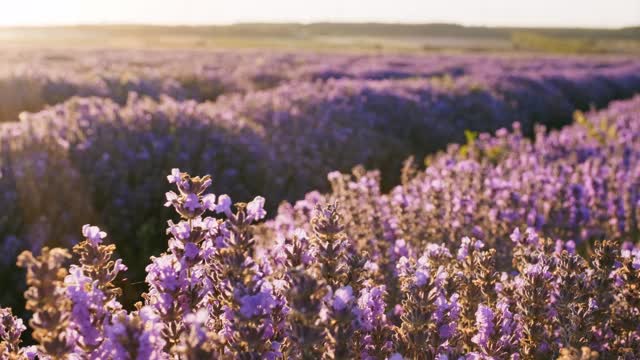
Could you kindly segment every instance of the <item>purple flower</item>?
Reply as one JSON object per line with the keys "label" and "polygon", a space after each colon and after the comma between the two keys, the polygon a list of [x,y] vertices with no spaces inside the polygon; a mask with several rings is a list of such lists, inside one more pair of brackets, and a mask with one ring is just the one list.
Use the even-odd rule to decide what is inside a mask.
{"label": "purple flower", "polygon": [[628,250],[630,249],[625,249],[621,251],[621,257],[626,258],[632,258],[632,268],[635,270],[640,270],[640,248],[634,248],[636,249]]}
{"label": "purple flower", "polygon": [[417,269],[414,276],[415,276],[414,284],[418,287],[421,287],[427,284],[428,281],[430,276],[428,268],[424,269]]}
{"label": "purple flower", "polygon": [[215,208],[216,213],[221,214],[223,213],[227,215],[227,216],[231,215],[231,207],[232,203],[231,199],[228,195],[224,194],[218,197],[218,203],[216,207]]}
{"label": "purple flower", "polygon": [[379,267],[377,263],[373,261],[367,261],[364,266],[364,269],[368,271],[368,272],[375,273],[379,271]]}
{"label": "purple flower", "polygon": [[522,236],[520,231],[519,228],[515,228],[513,232],[511,233],[510,238],[512,241],[513,242],[516,244],[520,243],[522,240]]}
{"label": "purple flower", "polygon": [[473,336],[472,341],[478,345],[482,348],[486,347],[489,339],[493,333],[494,329],[494,314],[492,310],[487,306],[480,304],[476,313],[476,326],[478,330],[477,334]]}
{"label": "purple flower", "polygon": [[458,251],[457,256],[458,260],[462,260],[469,255],[469,248],[471,241],[472,240],[468,237],[463,237],[465,238],[462,238],[460,247]]}
{"label": "purple flower", "polygon": [[180,171],[178,168],[174,168],[171,170],[171,174],[167,176],[167,179],[169,183],[179,183],[181,180],[182,179]]}
{"label": "purple flower", "polygon": [[85,224],[82,229],[82,233],[85,238],[95,246],[96,246],[101,243],[103,238],[107,236],[106,232],[102,231],[96,226],[92,226],[88,224]]}
{"label": "purple flower", "polygon": [[153,287],[155,287],[163,292],[174,292],[181,284],[182,280],[180,263],[176,260],[174,256],[170,254],[166,254],[159,257],[151,257],[152,263],[145,268],[147,273],[146,282],[148,283]]}
{"label": "purple flower", "polygon": [[100,329],[96,327],[95,321],[107,316],[105,306],[105,296],[97,287],[97,282],[84,275],[82,267],[73,265],[70,270],[70,274],[65,279],[65,283],[69,297],[72,301],[72,327],[78,332],[81,342],[87,346],[95,346],[99,344],[101,340],[101,336]]}
{"label": "purple flower", "polygon": [[531,228],[527,228],[526,233],[525,231],[526,239],[527,243],[530,245],[537,246],[539,243],[539,237],[535,229]]}
{"label": "purple flower", "polygon": [[266,212],[263,207],[264,207],[265,199],[260,196],[256,196],[252,201],[248,203],[247,208],[247,214],[249,218],[253,221],[260,220],[266,216]]}
{"label": "purple flower", "polygon": [[385,285],[373,287],[370,288],[366,287],[361,290],[361,294],[357,301],[357,303],[353,310],[356,320],[361,328],[366,331],[372,331],[375,327],[380,325],[386,321],[385,311],[386,305],[384,298],[386,290]]}
{"label": "purple flower", "polygon": [[0,308],[0,338],[6,341],[13,341],[19,339],[21,335],[26,329],[22,319],[14,317],[12,314],[11,309],[7,308]]}
{"label": "purple flower", "polygon": [[200,202],[198,195],[191,193],[190,193],[186,195],[183,206],[184,206],[184,208],[192,212],[193,212],[201,207]]}
{"label": "purple flower", "polygon": [[565,247],[567,251],[571,254],[575,254],[576,252],[576,243],[572,240],[570,240],[565,243]]}
{"label": "purple flower", "polygon": [[429,258],[450,258],[451,254],[448,248],[443,244],[436,244],[430,243],[426,245],[426,250],[423,257],[418,261],[425,261]]}
{"label": "purple flower", "polygon": [[0,308],[0,358],[5,359],[10,359],[19,353],[22,353],[30,359],[34,358],[26,353],[27,349],[20,349],[19,345],[21,341],[21,335],[26,329],[21,318],[14,317],[10,308]]}
{"label": "purple flower", "polygon": [[394,258],[398,259],[404,257],[406,257],[405,258],[409,256],[409,249],[407,244],[405,240],[401,238],[395,241],[393,245],[393,254]]}
{"label": "purple flower", "polygon": [[411,270],[410,268],[411,266],[410,262],[408,258],[408,257],[403,256],[398,259],[398,260],[396,264],[396,271],[399,276],[405,276],[409,274]]}
{"label": "purple flower", "polygon": [[554,275],[549,272],[549,267],[545,265],[539,263],[537,264],[527,264],[527,265],[524,271],[525,275],[535,277],[539,276],[547,280],[552,278],[553,276]]}
{"label": "purple flower", "polygon": [[522,334],[521,327],[517,320],[515,315],[510,311],[507,299],[500,299],[497,303],[497,311],[500,317],[499,327],[500,335],[499,343],[504,349],[513,348],[517,348],[518,341],[520,340]]}
{"label": "purple flower", "polygon": [[206,194],[206,195],[202,197],[202,201],[204,208],[205,208],[210,211],[215,211],[216,207],[216,196],[213,194]]}
{"label": "purple flower", "polygon": [[458,293],[455,293],[450,296],[449,303],[449,316],[453,321],[457,321],[462,310],[461,306],[459,302],[460,297]]}
{"label": "purple flower", "polygon": [[184,318],[184,322],[185,326],[188,330],[188,335],[189,341],[194,341],[196,346],[200,346],[207,341],[207,331],[208,329],[206,324],[209,318],[208,312],[205,308],[201,308],[194,312],[187,314]]}
{"label": "purple flower", "polygon": [[177,224],[175,224],[169,219],[168,226],[169,224],[168,232],[172,234],[175,238],[181,241],[185,241],[189,239],[191,235],[191,227],[188,221],[181,221]]}
{"label": "purple flower", "polygon": [[147,307],[144,307],[137,312],[144,325],[142,334],[139,337],[139,350],[138,359],[160,359],[164,357],[163,351],[162,350],[164,343],[161,336],[161,332],[163,328],[159,318],[151,308]]}
{"label": "purple flower", "polygon": [[352,302],[353,298],[353,290],[351,286],[347,285],[336,290],[334,295],[333,302],[332,306],[334,310],[339,311],[343,310]]}
{"label": "purple flower", "polygon": [[128,314],[122,311],[114,315],[112,323],[105,325],[105,334],[106,340],[100,350],[100,354],[99,358],[106,358],[140,360],[163,360],[169,357],[163,350],[165,343],[162,335],[163,325],[159,318],[151,308],[144,306],[138,311]]}
{"label": "purple flower", "polygon": [[30,346],[24,347],[22,350],[22,354],[29,360],[35,360],[39,353],[37,347],[38,346],[32,345]]}
{"label": "purple flower", "polygon": [[438,326],[438,334],[441,339],[444,340],[451,338],[455,333],[457,328],[457,323],[461,309],[461,308],[458,302],[459,296],[458,294],[452,294],[448,302],[444,294],[441,293],[435,301],[436,309],[433,315],[433,321],[435,321]]}
{"label": "purple flower", "polygon": [[200,249],[198,245],[190,242],[184,244],[184,257],[189,260],[192,260],[196,258],[200,252]]}
{"label": "purple flower", "polygon": [[246,318],[250,318],[256,316],[268,315],[276,305],[277,303],[272,293],[271,289],[267,287],[263,287],[261,291],[254,295],[246,295],[240,298],[240,313]]}
{"label": "purple flower", "polygon": [[165,207],[169,207],[177,203],[178,201],[178,196],[175,192],[171,191],[165,193],[165,196],[167,200],[164,205]]}
{"label": "purple flower", "polygon": [[445,283],[447,280],[449,274],[445,270],[444,266],[439,266],[439,267],[436,272],[434,283],[435,286],[439,288],[443,287]]}

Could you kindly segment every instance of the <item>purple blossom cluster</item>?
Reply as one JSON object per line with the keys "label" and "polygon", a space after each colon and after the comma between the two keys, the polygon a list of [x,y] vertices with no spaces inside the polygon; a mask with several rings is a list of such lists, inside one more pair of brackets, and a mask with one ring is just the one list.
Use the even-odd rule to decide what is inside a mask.
{"label": "purple blossom cluster", "polygon": [[[588,114],[575,113],[576,123],[561,130],[548,132],[542,125],[537,127],[534,141],[523,136],[519,124],[515,123],[511,132],[500,128],[495,136],[468,133],[469,139],[465,145],[451,144],[446,151],[425,158],[426,169],[421,171],[415,160],[409,158],[402,171],[402,183],[385,194],[382,189],[379,172],[356,167],[351,174],[329,173],[332,191],[325,194],[315,191],[293,204],[283,202],[276,217],[265,228],[265,238],[274,232],[289,234],[299,228],[309,229],[310,210],[319,203],[341,202],[348,226],[344,230],[360,244],[378,247],[380,252],[390,252],[393,259],[413,253],[427,242],[443,244],[452,252],[459,251],[458,256],[464,256],[475,244],[464,239],[472,236],[496,250],[499,266],[509,265],[514,243],[530,241],[531,233],[567,241],[558,245],[558,250],[574,251],[598,240],[637,241],[640,230],[640,173],[639,122],[640,97],[627,101],[615,102],[608,109]],[[370,244],[375,239],[386,239],[386,244]]]}
{"label": "purple blossom cluster", "polygon": [[[460,56],[357,56],[349,55],[206,53],[149,53],[130,51],[101,51],[66,54],[35,53],[23,67],[24,55],[11,58],[19,73],[34,74],[30,67],[53,73],[51,82],[83,74],[96,81],[123,85],[125,89],[113,90],[115,85],[95,85],[102,90],[69,92],[84,97],[72,99],[33,114],[23,114],[18,122],[9,122],[0,126],[0,196],[4,205],[0,210],[0,245],[5,256],[0,257],[1,279],[11,279],[13,270],[8,267],[15,255],[23,249],[37,250],[44,246],[69,246],[80,240],[76,230],[88,221],[109,228],[115,240],[128,244],[119,248],[135,279],[142,280],[144,265],[137,254],[149,254],[162,250],[157,239],[168,212],[155,206],[163,200],[163,175],[178,163],[193,173],[216,173],[216,182],[234,198],[247,199],[255,193],[270,194],[266,208],[274,211],[279,200],[293,201],[312,189],[329,190],[322,174],[335,170],[347,171],[356,163],[381,170],[383,189],[396,184],[401,160],[412,154],[421,157],[446,146],[449,142],[464,141],[464,131],[493,131],[519,119],[524,135],[530,135],[536,121],[554,127],[569,121],[573,109],[605,105],[609,100],[629,96],[640,87],[638,63],[632,59],[584,58],[520,58]],[[243,84],[231,86],[224,96],[182,94],[174,91],[178,86],[205,88],[223,74]],[[20,86],[6,85],[13,89],[2,94],[20,94]],[[65,93],[51,85],[51,94]],[[586,214],[578,211],[573,217],[580,219]],[[69,96],[46,101],[53,104]],[[112,76],[121,76],[127,79],[108,80]],[[195,66],[177,66],[190,61]],[[203,83],[193,86],[193,78]],[[216,102],[197,102],[215,98]]]}
{"label": "purple blossom cluster", "polygon": [[[6,206],[0,210],[0,247],[4,256],[0,257],[3,284],[16,283],[15,271],[8,266],[19,251],[25,249],[36,251],[43,246],[69,246],[80,241],[77,230],[87,221],[114,229],[111,233],[119,242],[119,253],[132,269],[131,276],[139,281],[144,279],[145,256],[160,252],[163,246],[157,240],[162,234],[163,220],[170,216],[168,209],[158,209],[157,205],[165,202],[163,187],[164,174],[176,163],[192,163],[191,168],[202,172],[214,170],[221,184],[227,184],[232,196],[247,198],[252,186],[245,186],[243,179],[252,179],[256,188],[267,177],[265,154],[256,134],[241,124],[231,121],[215,122],[193,102],[182,103],[171,100],[159,103],[132,97],[130,106],[123,108],[109,100],[94,98],[74,100],[34,115],[23,122],[5,126],[0,137],[1,197]],[[232,164],[240,159],[248,166],[239,169]],[[16,296],[7,292],[0,296],[5,302]],[[186,202],[185,207],[190,208],[193,204]]]}
{"label": "purple blossom cluster", "polygon": [[146,282],[148,290],[130,311],[118,302],[123,290],[117,285],[126,267],[114,256],[115,246],[107,242],[107,234],[95,226],[85,225],[82,232],[85,239],[74,247],[73,256],[63,248],[44,248],[39,256],[25,250],[17,264],[27,269],[27,308],[34,313],[30,321],[36,346],[22,347],[21,335],[26,326],[7,308],[0,309],[0,356],[9,359],[89,358],[94,359],[304,359],[309,358],[354,359],[531,359],[638,358],[640,349],[640,246],[618,240],[595,241],[585,255],[580,255],[566,242],[547,237],[531,228],[511,231],[511,266],[501,269],[496,250],[475,237],[464,237],[454,252],[442,243],[405,244],[411,248],[399,255],[396,247],[386,247],[386,252],[379,251],[386,238],[373,239],[362,245],[348,231],[351,226],[343,215],[348,212],[336,203],[313,207],[308,232],[300,228],[291,234],[277,233],[275,247],[260,246],[254,234],[262,229],[255,224],[266,216],[263,197],[233,204],[229,196],[208,193],[213,180],[208,176],[196,178],[175,168],[167,178],[179,191],[166,193],[167,203],[181,218],[177,224],[169,220],[167,250],[148,264]]}

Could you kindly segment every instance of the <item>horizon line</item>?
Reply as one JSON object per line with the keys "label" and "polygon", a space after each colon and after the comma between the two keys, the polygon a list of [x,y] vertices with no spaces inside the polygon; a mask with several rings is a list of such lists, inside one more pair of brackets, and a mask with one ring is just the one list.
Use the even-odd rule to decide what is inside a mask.
{"label": "horizon line", "polygon": [[391,20],[385,21],[368,20],[364,21],[357,20],[349,21],[336,21],[321,21],[249,21],[245,21],[213,23],[181,23],[159,22],[109,22],[65,23],[20,24],[0,24],[0,29],[22,29],[55,28],[90,27],[111,26],[164,27],[185,27],[189,28],[206,27],[229,27],[247,25],[300,25],[304,26],[324,24],[333,25],[384,25],[417,26],[439,25],[448,26],[455,26],[467,28],[486,28],[509,29],[545,29],[606,30],[615,31],[640,28],[640,23],[632,25],[614,27],[581,25],[573,26],[549,25],[515,25],[503,24],[497,25],[475,24],[469,24],[450,22],[408,22]]}

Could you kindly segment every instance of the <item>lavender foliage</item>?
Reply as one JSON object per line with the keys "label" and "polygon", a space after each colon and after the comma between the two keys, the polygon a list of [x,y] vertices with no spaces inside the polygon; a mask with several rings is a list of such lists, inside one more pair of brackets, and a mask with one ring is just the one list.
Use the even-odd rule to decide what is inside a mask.
{"label": "lavender foliage", "polygon": [[[484,65],[475,57],[451,57],[448,64],[418,57],[406,59],[335,56],[324,65],[311,55],[272,55],[257,71],[247,64],[247,81],[222,97],[204,83],[164,76],[175,71],[161,56],[156,73],[141,65],[130,84],[140,95],[116,91],[107,71],[93,98],[75,98],[7,124],[0,130],[0,193],[6,204],[0,211],[0,238],[7,265],[21,249],[17,264],[27,272],[25,298],[32,331],[27,337],[19,308],[0,308],[0,359],[46,359],[448,359],[634,359],[640,357],[640,97],[612,103],[606,110],[574,113],[574,124],[552,131],[537,122],[553,127],[576,108],[630,95],[638,87],[637,62],[628,60],[519,59],[511,64],[497,57]],[[269,73],[269,60],[295,70],[285,76]],[[350,173],[329,172],[329,192],[318,174],[359,164]],[[296,199],[311,188],[317,188],[295,203],[282,203],[276,212],[268,200]],[[203,59],[197,71],[224,74]],[[388,189],[391,173],[400,168],[401,184]],[[182,163],[192,172],[214,174],[200,177],[173,167]],[[233,63],[245,57],[226,55],[215,57]],[[401,166],[391,161],[416,153]],[[2,278],[14,280],[19,273],[10,271]],[[211,193],[212,189],[227,189],[231,195]],[[14,306],[10,291],[1,299]],[[448,144],[445,150],[416,160]],[[216,97],[217,102],[199,103],[203,99]]]}
{"label": "lavender foliage", "polygon": [[[23,249],[36,251],[44,246],[70,246],[82,240],[76,230],[88,221],[108,228],[121,252],[135,280],[144,279],[144,264],[137,255],[161,252],[160,235],[169,211],[155,206],[163,200],[163,174],[178,164],[193,173],[215,173],[217,184],[236,199],[248,199],[255,193],[270,194],[264,207],[273,213],[281,200],[293,201],[312,189],[328,190],[323,174],[335,170],[346,171],[356,164],[379,169],[383,190],[396,184],[402,160],[412,154],[420,158],[453,142],[465,141],[464,131],[494,131],[518,119],[523,135],[532,135],[535,122],[555,127],[569,122],[573,110],[604,106],[610,100],[632,96],[640,86],[638,62],[631,58],[488,57],[443,55],[421,56],[369,56],[287,53],[181,52],[97,51],[53,52],[3,53],[10,66],[3,70],[1,109],[9,121],[0,126],[0,192],[4,205],[0,210],[0,245],[5,256],[0,257],[3,284],[17,281],[11,260]],[[592,217],[582,189],[577,186],[564,196],[573,208],[564,215],[574,227]],[[626,200],[620,199],[609,208],[622,213]],[[618,227],[628,226],[629,222],[619,222]]]}
{"label": "lavender foliage", "polygon": [[457,251],[450,251],[445,244],[411,242],[399,257],[391,246],[386,253],[377,253],[369,244],[359,245],[351,235],[341,205],[315,206],[310,222],[311,236],[301,229],[277,234],[277,246],[270,251],[256,242],[255,233],[262,230],[255,223],[266,216],[263,198],[257,197],[249,203],[232,204],[229,196],[207,193],[212,181],[210,177],[193,177],[175,168],[167,178],[179,191],[167,193],[167,204],[182,217],[178,225],[169,220],[167,252],[151,259],[146,280],[150,289],[130,312],[117,302],[123,291],[114,282],[125,267],[112,257],[115,246],[105,243],[106,233],[88,224],[82,228],[86,240],[74,247],[78,263],[67,265],[70,257],[66,250],[44,248],[38,257],[27,251],[20,256],[19,264],[28,269],[27,307],[35,314],[30,322],[37,347],[21,347],[20,335],[25,326],[6,309],[2,310],[0,350],[10,358],[51,358],[185,359],[281,359],[288,358],[427,359],[460,358],[477,359],[574,358],[635,358],[640,356],[640,293],[640,247],[617,240],[596,241],[587,255],[576,254],[574,245],[547,237],[529,227],[525,232],[516,227],[510,237],[510,265],[501,272],[497,251],[476,238],[463,237]]}

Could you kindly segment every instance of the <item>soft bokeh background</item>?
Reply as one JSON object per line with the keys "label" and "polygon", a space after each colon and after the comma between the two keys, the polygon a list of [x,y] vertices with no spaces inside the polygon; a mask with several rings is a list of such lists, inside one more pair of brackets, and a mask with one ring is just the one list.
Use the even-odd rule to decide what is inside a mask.
{"label": "soft bokeh background", "polygon": [[[638,52],[640,13],[640,0],[591,1],[569,0],[560,1],[456,0],[446,2],[413,0],[383,1],[352,0],[304,1],[286,0],[264,1],[218,1],[196,0],[174,1],[117,0],[111,1],[62,0],[58,1],[38,0],[10,1],[4,0],[0,14],[0,47],[115,47],[138,48],[142,47],[165,48],[249,48],[327,50],[426,51],[449,49],[507,51],[517,50],[555,52]],[[45,27],[52,25],[65,26],[55,28]]]}

